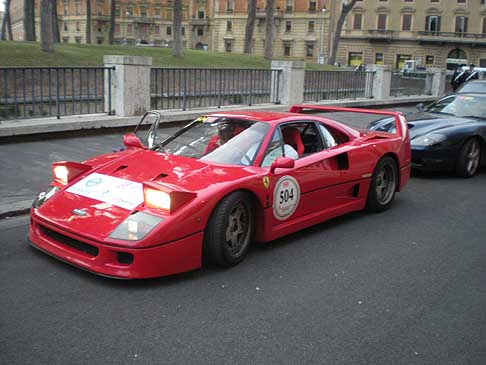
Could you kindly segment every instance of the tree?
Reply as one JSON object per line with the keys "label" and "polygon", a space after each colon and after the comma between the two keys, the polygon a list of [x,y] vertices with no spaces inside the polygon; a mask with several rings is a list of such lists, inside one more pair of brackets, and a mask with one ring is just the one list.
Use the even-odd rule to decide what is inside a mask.
{"label": "tree", "polygon": [[92,29],[91,20],[91,0],[86,0],[86,42],[87,44],[91,44],[91,27]]}
{"label": "tree", "polygon": [[41,0],[40,17],[40,30],[41,46],[41,50],[47,52],[53,52],[54,50],[53,43],[54,45],[53,23],[53,11],[52,7],[54,6],[55,0]]}
{"label": "tree", "polygon": [[110,7],[110,20],[109,39],[109,44],[113,44],[114,42],[115,25],[116,7],[116,0],[111,0]]}
{"label": "tree", "polygon": [[330,56],[328,62],[331,65],[335,63],[337,50],[340,40],[341,34],[345,19],[348,14],[355,5],[358,0],[351,0],[347,2],[343,1],[342,8],[340,15],[337,22],[336,28],[334,33],[334,37],[332,40],[332,48]]}
{"label": "tree", "polygon": [[182,0],[174,0],[173,5],[173,32],[174,36],[173,43],[173,55],[176,57],[182,57],[183,55],[182,29]]}
{"label": "tree", "polygon": [[4,15],[2,21],[1,30],[1,34],[0,39],[2,40],[6,40],[7,38],[6,34],[8,31],[8,40],[13,40],[12,30],[11,26],[10,9],[10,0],[5,0],[5,4]]}
{"label": "tree", "polygon": [[53,35],[53,39],[54,43],[60,43],[60,36],[58,19],[57,8],[57,0],[52,0],[53,4],[51,9],[52,13],[52,21]]}
{"label": "tree", "polygon": [[248,54],[252,52],[252,44],[254,31],[254,27],[256,19],[256,6],[257,0],[249,0],[248,3],[248,17],[246,25],[245,33],[244,46],[244,53],[248,53]]}
{"label": "tree", "polygon": [[36,41],[35,26],[35,0],[24,0],[24,25],[25,41]]}
{"label": "tree", "polygon": [[266,15],[265,20],[266,24],[265,39],[265,46],[264,55],[265,59],[270,60],[273,58],[273,44],[275,32],[274,20],[275,10],[275,0],[266,0]]}

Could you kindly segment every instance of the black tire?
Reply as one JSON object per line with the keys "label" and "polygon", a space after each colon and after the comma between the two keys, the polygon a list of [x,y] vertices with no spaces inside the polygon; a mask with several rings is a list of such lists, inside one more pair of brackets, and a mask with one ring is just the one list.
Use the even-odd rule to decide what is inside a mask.
{"label": "black tire", "polygon": [[366,209],[373,212],[381,212],[387,210],[392,203],[397,189],[398,181],[398,169],[395,160],[391,157],[385,156],[378,162],[373,173],[366,204]]}
{"label": "black tire", "polygon": [[469,178],[475,175],[478,171],[480,166],[481,150],[481,144],[477,138],[471,138],[465,142],[459,154],[456,165],[456,173],[459,177]]}
{"label": "black tire", "polygon": [[204,260],[207,263],[225,267],[234,266],[243,260],[246,255],[254,233],[254,210],[251,197],[247,193],[241,192],[234,192],[222,199],[212,213],[205,231],[203,248]]}

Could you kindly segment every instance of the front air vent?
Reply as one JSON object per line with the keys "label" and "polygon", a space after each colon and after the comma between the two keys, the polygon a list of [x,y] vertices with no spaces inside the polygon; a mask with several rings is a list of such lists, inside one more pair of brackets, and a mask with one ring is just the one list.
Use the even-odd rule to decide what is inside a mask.
{"label": "front air vent", "polygon": [[54,240],[58,243],[68,246],[78,251],[83,252],[93,257],[97,256],[99,251],[97,247],[93,246],[77,240],[64,235],[58,232],[52,230],[44,226],[40,225],[40,229],[43,234]]}

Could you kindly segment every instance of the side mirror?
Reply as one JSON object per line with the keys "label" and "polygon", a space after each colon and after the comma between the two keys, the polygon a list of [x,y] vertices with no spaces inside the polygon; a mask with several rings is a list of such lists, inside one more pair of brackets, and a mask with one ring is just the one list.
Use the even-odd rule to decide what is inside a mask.
{"label": "side mirror", "polygon": [[142,143],[138,137],[133,133],[128,133],[123,136],[123,142],[126,147],[129,148],[131,147],[136,148],[146,149],[146,148]]}
{"label": "side mirror", "polygon": [[419,112],[423,112],[425,109],[425,107],[423,103],[420,103],[416,105],[416,107]]}
{"label": "side mirror", "polygon": [[285,168],[287,169],[294,168],[295,164],[295,160],[289,157],[277,157],[272,164],[270,168],[270,172],[274,174],[275,169],[280,168]]}

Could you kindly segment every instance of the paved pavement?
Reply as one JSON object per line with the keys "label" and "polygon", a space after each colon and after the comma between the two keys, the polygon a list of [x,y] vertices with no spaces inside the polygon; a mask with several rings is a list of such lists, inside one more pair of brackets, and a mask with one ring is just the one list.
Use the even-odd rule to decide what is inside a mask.
{"label": "paved pavement", "polygon": [[254,246],[244,262],[229,270],[210,268],[168,278],[136,282],[118,281],[98,277],[53,259],[29,246],[25,238],[28,226],[28,216],[0,220],[0,285],[3,294],[0,298],[0,351],[3,364],[13,364],[332,364],[483,364],[486,357],[486,291],[484,283],[486,272],[486,227],[484,215],[486,208],[486,173],[474,178],[466,180],[447,176],[415,177],[397,199],[390,210],[382,214],[355,213],[321,224],[266,245]]}

